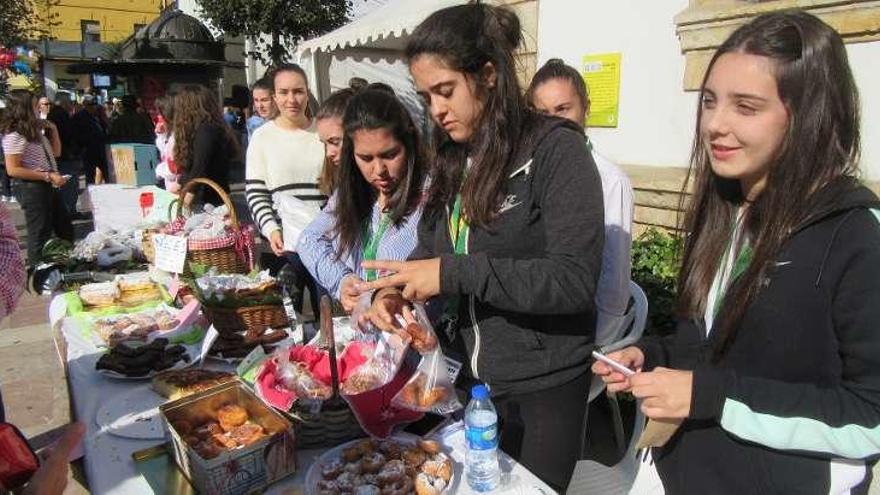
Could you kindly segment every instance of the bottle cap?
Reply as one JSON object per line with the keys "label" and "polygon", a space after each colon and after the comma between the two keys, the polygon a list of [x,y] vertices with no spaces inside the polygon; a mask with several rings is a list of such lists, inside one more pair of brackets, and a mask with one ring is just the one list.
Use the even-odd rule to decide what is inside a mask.
{"label": "bottle cap", "polygon": [[471,395],[473,399],[482,400],[486,400],[489,396],[489,392],[485,384],[478,384],[473,386],[471,391]]}

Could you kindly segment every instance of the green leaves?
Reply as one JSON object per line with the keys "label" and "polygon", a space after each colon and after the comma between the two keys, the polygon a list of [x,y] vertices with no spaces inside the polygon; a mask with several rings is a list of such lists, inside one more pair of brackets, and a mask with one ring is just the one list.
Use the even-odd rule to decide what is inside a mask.
{"label": "green leaves", "polygon": [[268,62],[266,55],[270,54],[271,61],[276,65],[286,59],[288,54],[287,47],[296,45],[300,42],[328,32],[347,23],[352,0],[197,0],[203,14],[213,26],[233,36],[243,35],[255,41],[258,48],[251,53],[264,62]]}
{"label": "green leaves", "polygon": [[645,291],[649,304],[649,313],[646,333],[663,335],[671,333],[675,327],[675,309],[677,302],[677,279],[681,261],[682,239],[681,235],[671,235],[654,228],[650,228],[632,243],[632,278]]}

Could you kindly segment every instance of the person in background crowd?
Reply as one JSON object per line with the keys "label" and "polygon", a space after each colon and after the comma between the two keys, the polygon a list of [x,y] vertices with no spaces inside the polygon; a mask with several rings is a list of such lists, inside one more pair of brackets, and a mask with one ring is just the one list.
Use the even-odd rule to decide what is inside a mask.
{"label": "person in background crowd", "polygon": [[118,117],[123,113],[123,102],[121,98],[117,97],[113,97],[112,100],[105,101],[105,114],[111,123]]}
{"label": "person in background crowd", "polygon": [[38,107],[38,115],[40,119],[45,120],[47,119],[51,109],[51,105],[50,101],[48,97],[44,95],[39,97],[37,105]]}
{"label": "person in background crowd", "polygon": [[500,447],[556,490],[565,490],[580,452],[591,375],[588,366],[594,336],[596,287],[601,267],[604,231],[601,181],[579,126],[567,120],[542,116],[529,110],[519,88],[514,53],[522,41],[519,18],[508,9],[484,4],[471,3],[435,11],[413,31],[405,51],[415,86],[437,124],[429,195],[419,228],[419,245],[406,262],[364,262],[364,267],[393,273],[361,288],[377,291],[368,318],[381,329],[394,330],[398,313],[411,320],[406,301],[428,301],[429,310],[445,313],[437,323],[445,352],[465,360],[457,386],[466,388],[475,382],[488,383],[499,417]]}
{"label": "person in background crowd", "polygon": [[344,138],[343,121],[343,116],[350,100],[356,93],[356,89],[346,88],[333,93],[324,101],[316,114],[315,121],[318,135],[325,148],[325,158],[318,184],[322,194],[330,197],[336,189],[338,182],[342,143]]}
{"label": "person in background crowd", "polygon": [[364,89],[368,86],[369,82],[365,79],[361,77],[353,77],[349,79],[349,87],[356,92]]}
{"label": "person in background crowd", "polygon": [[[605,224],[605,242],[603,252],[603,268],[601,272],[597,292],[597,316],[596,335],[597,343],[604,344],[610,343],[605,337],[620,335],[622,320],[630,300],[629,284],[631,268],[631,252],[633,205],[633,193],[629,178],[619,167],[597,152],[585,134],[586,147],[591,153],[602,180]],[[582,127],[589,115],[590,102],[583,79],[575,68],[565,65],[560,59],[551,59],[536,72],[526,94],[527,101],[540,113],[568,119]]]}
{"label": "person in background crowd", "polygon": [[155,140],[155,135],[153,131],[153,123],[147,115],[138,111],[138,107],[137,98],[133,95],[124,95],[121,99],[121,112],[112,120],[109,133],[109,139],[111,143],[135,143],[152,144]]}
{"label": "person in background crowd", "polygon": [[79,179],[82,169],[81,149],[76,139],[76,133],[72,117],[72,105],[69,93],[61,91],[55,94],[55,103],[48,115],[48,119],[55,125],[59,132],[62,146],[61,155],[58,160],[58,170],[63,175],[70,175],[71,179],[60,189],[63,202],[69,214],[73,218],[79,217],[77,210],[77,204],[79,185]]}
{"label": "person in background crowd", "polygon": [[417,226],[420,218],[426,165],[417,131],[407,111],[392,93],[368,89],[356,95],[344,98],[345,93],[337,92],[328,99],[317,114],[332,112],[328,106],[340,105],[343,98],[347,101],[342,126],[345,132],[339,160],[339,180],[336,192],[322,212],[301,234],[297,250],[303,262],[321,286],[341,302],[345,311],[352,312],[360,297],[359,283],[376,279],[376,271],[362,270],[361,263],[365,260],[405,260],[415,247],[417,240]]}
{"label": "person in background crowd", "polygon": [[246,125],[249,139],[252,138],[254,131],[275,116],[276,110],[272,96],[272,80],[265,77],[256,81],[252,88],[253,109],[254,113],[248,119]]}
{"label": "person in background crowd", "polygon": [[28,235],[27,240],[28,264],[33,267],[40,262],[42,246],[52,237],[53,229],[69,240],[73,240],[72,224],[57,192],[68,180],[58,172],[55,157],[61,154],[61,142],[58,130],[51,121],[38,119],[37,100],[26,90],[12,90],[6,98],[7,109],[0,124],[0,130],[7,171],[14,181],[15,193],[24,211]]}
{"label": "person in background crowd", "polygon": [[650,420],[646,428],[665,432],[640,470],[633,493],[719,494],[800,493],[867,493],[873,467],[880,452],[880,322],[880,200],[857,180],[860,145],[859,97],[842,38],[832,27],[802,10],[763,14],[735,30],[713,55],[701,85],[689,179],[693,187],[682,227],[686,236],[678,286],[680,319],[676,334],[665,338],[647,338],[608,357],[638,372],[629,379],[599,361],[592,366],[613,391],[631,391]]}
{"label": "person in background crowd", "polygon": [[[632,221],[633,215],[633,191],[628,177],[619,167],[597,152],[598,151],[585,133],[585,142],[596,164],[602,183],[604,208],[605,242],[602,255],[602,266],[596,296],[597,315],[595,343],[601,346],[607,345],[623,337],[626,331],[626,314],[630,297],[629,285],[631,270]],[[590,114],[590,99],[583,79],[576,69],[564,64],[560,59],[550,59],[535,74],[526,93],[527,102],[539,113],[568,119],[580,126],[584,126]],[[605,394],[601,394],[592,403],[588,414],[589,432],[612,431],[613,426],[607,401],[612,400]],[[605,435],[588,433],[590,445],[607,447],[598,450],[605,452],[616,452],[616,447],[602,443]],[[621,407],[634,407],[633,401],[626,401]]]}
{"label": "person in background crowd", "polygon": [[300,260],[297,253],[285,252],[280,220],[273,198],[276,194],[292,195],[300,200],[318,205],[326,199],[318,192],[316,184],[324,157],[323,145],[319,139],[308,110],[309,93],[305,72],[296,64],[283,64],[272,72],[273,97],[278,113],[276,117],[263,125],[255,131],[248,148],[246,162],[246,196],[251,215],[275,256],[284,256],[291,264],[301,285],[310,285],[313,302],[317,300],[317,286]]}
{"label": "person in background crowd", "polygon": [[[174,133],[174,143],[173,152],[174,162],[181,174],[180,181],[181,188],[191,179],[202,177],[216,182],[224,191],[229,191],[229,174],[239,154],[238,141],[230,128],[225,123],[216,93],[201,85],[186,85],[176,92],[173,98],[174,107],[172,128]],[[207,187],[200,186],[197,190],[201,197],[195,198],[191,195],[185,200],[189,204],[196,198],[200,203],[223,204],[222,200],[214,190]]]}
{"label": "person in background crowd", "polygon": [[93,95],[85,94],[82,99],[83,109],[76,113],[73,118],[73,127],[75,131],[75,139],[82,151],[82,160],[87,183],[91,184],[100,183],[109,177],[108,172],[107,154],[106,150],[107,138],[106,127],[100,114],[97,101]]}
{"label": "person in background crowd", "polygon": [[155,101],[156,113],[156,123],[154,131],[156,135],[156,145],[159,152],[160,160],[156,168],[156,173],[158,185],[172,193],[179,193],[179,186],[180,170],[174,160],[174,136],[172,124],[174,115],[173,96],[169,95],[159,96]]}
{"label": "person in background crowd", "polygon": [[[13,195],[12,190],[11,179],[6,171],[5,158],[1,153],[0,156],[0,202],[7,203],[17,203],[17,201]],[[4,102],[0,99],[0,123],[3,119],[3,115],[6,111]]]}

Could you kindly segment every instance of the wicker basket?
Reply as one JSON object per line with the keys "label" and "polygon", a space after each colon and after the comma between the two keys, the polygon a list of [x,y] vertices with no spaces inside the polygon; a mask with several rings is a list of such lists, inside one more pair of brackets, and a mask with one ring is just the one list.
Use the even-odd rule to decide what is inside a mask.
{"label": "wicker basket", "polygon": [[336,358],[334,329],[331,315],[332,311],[330,298],[324,294],[320,301],[320,339],[329,349],[333,397],[323,402],[319,413],[312,412],[308,406],[301,401],[295,401],[291,415],[296,419],[295,424],[297,447],[301,449],[329,447],[336,446],[349,440],[366,436],[349,405],[339,394],[339,372]]}
{"label": "wicker basket", "polygon": [[[199,246],[197,241],[188,241],[188,249],[184,274],[190,276],[189,262],[195,263],[210,267],[215,267],[219,273],[247,273],[251,270],[246,261],[242,259],[236,251],[234,243],[220,247],[207,249]],[[233,229],[237,233],[241,228],[233,205],[227,193],[216,183],[208,179],[200,178],[190,179],[181,189],[178,201],[180,205],[185,204],[184,198],[197,184],[203,184],[215,190],[228,209]],[[178,207],[177,218],[184,218],[184,207]]]}
{"label": "wicker basket", "polygon": [[153,264],[155,260],[155,251],[154,246],[152,240],[153,235],[160,231],[157,229],[147,229],[143,231],[142,240],[142,249],[144,256],[148,263]]}
{"label": "wicker basket", "polygon": [[257,338],[264,334],[268,328],[282,328],[289,325],[283,306],[279,303],[278,305],[267,305],[237,308],[203,307],[204,314],[220,334],[240,334],[244,332],[245,337],[251,339]]}

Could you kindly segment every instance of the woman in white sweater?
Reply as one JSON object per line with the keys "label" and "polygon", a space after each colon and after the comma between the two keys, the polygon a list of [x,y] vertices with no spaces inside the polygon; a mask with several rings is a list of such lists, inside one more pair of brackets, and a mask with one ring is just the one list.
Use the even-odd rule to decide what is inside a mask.
{"label": "woman in white sweater", "polygon": [[326,199],[317,189],[317,182],[324,159],[324,147],[319,138],[308,110],[308,91],[306,75],[300,67],[294,64],[282,64],[275,72],[273,78],[273,97],[279,112],[276,118],[266,123],[254,132],[247,150],[246,175],[246,197],[254,221],[276,255],[281,256],[284,250],[281,226],[272,196],[276,192],[287,192],[304,201],[320,203]]}
{"label": "woman in white sweater", "polygon": [[[282,192],[307,202],[321,203],[327,199],[319,192],[317,183],[324,160],[324,146],[319,139],[313,120],[308,110],[309,95],[306,76],[302,68],[294,64],[281,64],[272,75],[273,97],[278,110],[277,116],[256,130],[251,138],[246,157],[246,198],[253,219],[276,256],[285,258],[291,265],[297,277],[297,287],[300,291],[308,284],[313,308],[317,308],[318,292],[317,285],[301,262],[298,253],[285,250],[279,213],[274,204],[273,195]],[[267,265],[271,268],[279,268],[281,264],[275,260]],[[297,310],[301,310],[301,304],[297,304]]]}

